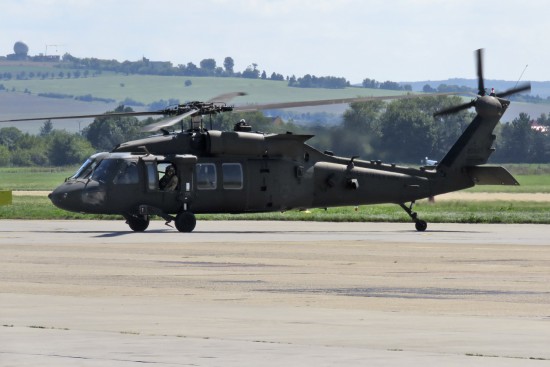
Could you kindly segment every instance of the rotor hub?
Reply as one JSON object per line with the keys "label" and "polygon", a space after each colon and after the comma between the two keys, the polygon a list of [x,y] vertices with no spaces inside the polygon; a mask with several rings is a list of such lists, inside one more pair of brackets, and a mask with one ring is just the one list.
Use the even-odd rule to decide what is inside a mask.
{"label": "rotor hub", "polygon": [[491,117],[499,117],[503,115],[504,109],[498,98],[491,96],[480,96],[475,102],[475,107],[476,111],[480,116],[488,118]]}

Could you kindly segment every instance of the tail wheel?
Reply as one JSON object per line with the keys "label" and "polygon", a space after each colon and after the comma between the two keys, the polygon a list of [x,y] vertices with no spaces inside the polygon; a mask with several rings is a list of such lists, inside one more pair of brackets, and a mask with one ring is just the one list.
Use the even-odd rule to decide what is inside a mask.
{"label": "tail wheel", "polygon": [[406,212],[415,223],[415,227],[417,231],[422,232],[426,230],[427,228],[427,222],[418,218],[418,214],[415,212],[413,210],[414,201],[413,200],[408,208],[403,202],[399,204]]}
{"label": "tail wheel", "polygon": [[137,232],[141,232],[145,231],[148,227],[150,220],[149,221],[149,216],[143,215],[137,215],[133,216],[128,216],[126,222],[132,230]]}
{"label": "tail wheel", "polygon": [[196,219],[194,214],[188,211],[185,211],[180,213],[176,216],[175,223],[176,228],[181,232],[192,232],[194,229],[196,225]]}

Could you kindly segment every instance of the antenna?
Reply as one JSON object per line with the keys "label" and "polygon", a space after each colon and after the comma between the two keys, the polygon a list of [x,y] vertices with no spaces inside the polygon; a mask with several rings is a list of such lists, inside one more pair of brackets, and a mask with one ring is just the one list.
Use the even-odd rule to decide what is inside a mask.
{"label": "antenna", "polygon": [[528,66],[528,63],[523,70],[514,87],[514,88],[517,87],[517,86],[523,75]]}

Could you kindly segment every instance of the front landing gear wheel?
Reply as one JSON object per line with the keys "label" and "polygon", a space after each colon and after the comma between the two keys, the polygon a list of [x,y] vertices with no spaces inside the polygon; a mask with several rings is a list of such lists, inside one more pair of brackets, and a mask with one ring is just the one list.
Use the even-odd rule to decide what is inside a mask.
{"label": "front landing gear wheel", "polygon": [[135,216],[128,216],[126,222],[132,230],[137,232],[141,232],[145,231],[148,227],[150,221],[148,216],[141,215],[137,215]]}
{"label": "front landing gear wheel", "polygon": [[185,211],[180,213],[176,216],[175,223],[176,228],[181,232],[192,232],[194,229],[196,225],[196,219],[194,214],[188,211]]}
{"label": "front landing gear wheel", "polygon": [[427,228],[427,222],[423,220],[419,220],[415,222],[415,226],[416,230],[422,232],[426,230]]}

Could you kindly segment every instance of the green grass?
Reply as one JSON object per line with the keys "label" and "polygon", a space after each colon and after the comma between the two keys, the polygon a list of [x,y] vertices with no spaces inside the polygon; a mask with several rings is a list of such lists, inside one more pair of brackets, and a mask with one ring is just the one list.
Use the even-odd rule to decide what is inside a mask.
{"label": "green grass", "polygon": [[76,172],[77,167],[53,167],[49,168],[39,167],[11,167],[13,168],[2,167],[0,170],[0,190],[25,191],[43,191],[52,190],[70,176]]}
{"label": "green grass", "polygon": [[[426,202],[419,202],[414,209],[418,212],[420,217],[430,223],[454,222],[459,223],[529,223],[550,224],[550,207],[548,203],[526,202],[473,202],[441,201],[434,204]],[[356,211],[354,207],[344,207],[324,209],[315,209],[306,212],[298,211],[232,215],[228,214],[210,215],[198,215],[197,220],[273,220],[306,221],[355,222],[410,222],[411,220],[399,206],[388,204],[382,205],[360,206]],[[0,219],[110,219],[123,220],[122,216],[92,215],[68,212],[54,207],[46,197],[14,196],[12,205],[0,207]]]}

